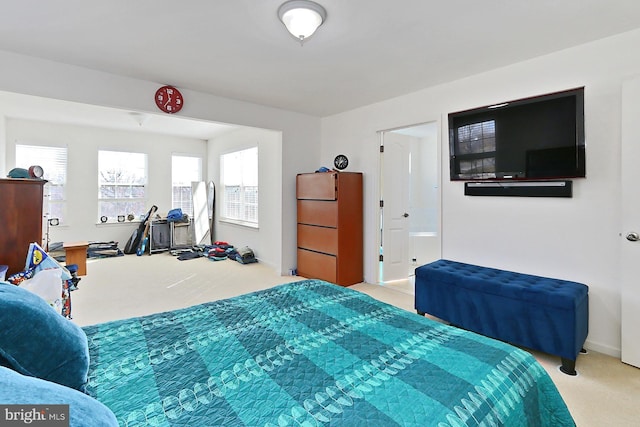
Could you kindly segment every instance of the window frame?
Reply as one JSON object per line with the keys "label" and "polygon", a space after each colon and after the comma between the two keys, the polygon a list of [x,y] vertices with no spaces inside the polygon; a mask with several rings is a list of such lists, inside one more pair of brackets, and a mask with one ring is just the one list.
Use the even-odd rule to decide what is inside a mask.
{"label": "window frame", "polygon": [[[102,216],[107,216],[106,224],[110,224],[134,221],[139,221],[142,216],[146,214],[147,210],[148,183],[149,177],[148,154],[143,152],[126,151],[111,149],[98,149],[97,187],[97,220],[100,225],[106,222],[101,220]],[[100,162],[100,158],[101,154],[106,152],[113,153],[118,153],[122,155],[139,155],[143,157],[144,168],[143,166],[144,175],[142,184],[134,182],[122,183],[113,183],[115,193],[117,187],[131,187],[133,193],[133,187],[141,187],[143,194],[141,197],[103,197],[101,190],[103,185],[109,185],[102,183],[102,170]],[[119,213],[114,216],[104,215],[102,211],[102,203],[108,202],[117,203],[132,203],[141,203],[142,209],[140,212],[127,212]],[[124,221],[118,221],[118,215],[124,215]],[[131,221],[126,217],[132,213],[134,217]]]}
{"label": "window frame", "polygon": [[[255,144],[221,154],[219,158],[220,166],[220,187],[221,185],[220,198],[219,221],[254,228],[259,228],[259,192],[260,187],[259,178],[259,146]],[[255,174],[256,185],[249,185],[245,184],[247,177],[243,170],[240,185],[227,185],[225,182],[225,156],[235,155],[254,150],[255,150],[255,168],[258,169]],[[229,216],[229,204],[227,187],[239,187],[238,209],[242,214],[237,217]],[[246,215],[248,206],[255,205],[255,221]],[[251,195],[247,193],[247,188],[255,188],[252,193],[255,197],[255,202],[251,203],[246,200]]]}
{"label": "window frame", "polygon": [[496,123],[495,119],[490,117],[485,119],[473,121],[468,123],[461,124],[454,129],[455,147],[456,153],[454,157],[456,161],[457,173],[474,177],[474,179],[482,179],[495,178],[496,146]]}
{"label": "window frame", "polygon": [[[45,199],[45,210],[44,215],[47,219],[54,218],[58,218],[58,225],[64,225],[68,224],[67,211],[68,204],[67,197],[68,163],[68,146],[16,142],[14,155],[16,167],[23,167],[18,157],[22,148],[37,150],[42,150],[38,155],[31,153],[26,156],[33,160],[26,168],[36,164],[42,166],[44,171],[43,179],[47,181],[44,187]],[[62,162],[55,163],[62,163],[63,181],[61,183],[51,177],[51,167],[44,162],[40,161],[41,157],[49,157],[44,154],[44,150],[54,151],[58,151],[57,157],[63,158]],[[55,216],[51,214],[52,210],[52,206],[60,206],[56,211]],[[51,198],[52,194],[59,194],[60,198]],[[63,152],[63,156],[59,155]]]}

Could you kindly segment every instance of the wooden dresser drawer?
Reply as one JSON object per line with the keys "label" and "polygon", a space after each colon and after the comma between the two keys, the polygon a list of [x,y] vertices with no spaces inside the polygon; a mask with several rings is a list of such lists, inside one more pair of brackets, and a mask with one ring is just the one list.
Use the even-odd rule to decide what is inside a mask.
{"label": "wooden dresser drawer", "polygon": [[336,171],[323,173],[299,174],[296,178],[296,199],[321,200],[337,200],[337,185],[336,181],[337,175]]}
{"label": "wooden dresser drawer", "polygon": [[337,254],[338,246],[338,232],[336,228],[331,228],[298,224],[297,230],[298,236],[298,247],[324,253],[335,255]]}
{"label": "wooden dresser drawer", "polygon": [[330,227],[338,227],[338,206],[337,202],[333,201],[307,200],[297,200],[297,222],[302,224],[315,225]]}
{"label": "wooden dresser drawer", "polygon": [[323,254],[299,248],[297,252],[298,267],[297,265],[298,275],[307,278],[314,278],[324,280],[332,283],[336,283],[336,257],[331,255]]}

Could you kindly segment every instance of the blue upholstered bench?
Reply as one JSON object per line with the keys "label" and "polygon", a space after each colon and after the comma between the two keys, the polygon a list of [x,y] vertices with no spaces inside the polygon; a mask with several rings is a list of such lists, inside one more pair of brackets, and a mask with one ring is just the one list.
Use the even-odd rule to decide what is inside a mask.
{"label": "blue upholstered bench", "polygon": [[415,268],[415,308],[420,315],[427,313],[459,327],[520,346],[561,357],[561,371],[570,375],[576,375],[575,366],[577,355],[581,352],[588,333],[588,287],[580,283],[524,274],[445,260],[441,260]]}

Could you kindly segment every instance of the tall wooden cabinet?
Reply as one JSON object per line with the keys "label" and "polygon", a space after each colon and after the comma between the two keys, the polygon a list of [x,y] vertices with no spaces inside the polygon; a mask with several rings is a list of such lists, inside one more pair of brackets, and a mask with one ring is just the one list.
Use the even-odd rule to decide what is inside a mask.
{"label": "tall wooden cabinet", "polygon": [[7,275],[22,271],[25,265],[29,244],[34,242],[42,245],[43,217],[43,201],[45,180],[21,179],[0,179],[0,265],[8,265]]}
{"label": "tall wooden cabinet", "polygon": [[345,286],[363,282],[363,173],[343,172],[327,172],[317,173],[298,174],[296,178],[297,216],[297,265],[298,275],[308,278],[315,278]]}

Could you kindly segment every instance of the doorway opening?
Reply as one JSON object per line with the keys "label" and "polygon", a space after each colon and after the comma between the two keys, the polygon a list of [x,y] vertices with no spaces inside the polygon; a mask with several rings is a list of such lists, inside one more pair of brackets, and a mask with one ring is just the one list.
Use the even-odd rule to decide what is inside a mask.
{"label": "doorway opening", "polygon": [[413,293],[415,268],[441,258],[441,230],[440,175],[440,148],[438,134],[439,125],[436,121],[380,132],[380,163],[379,260],[378,281],[380,285],[390,286],[409,293]]}

